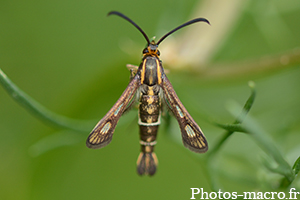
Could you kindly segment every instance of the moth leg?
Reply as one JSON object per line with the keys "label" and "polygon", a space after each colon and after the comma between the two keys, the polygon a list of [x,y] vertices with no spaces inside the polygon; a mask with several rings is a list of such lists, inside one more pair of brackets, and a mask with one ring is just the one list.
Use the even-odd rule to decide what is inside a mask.
{"label": "moth leg", "polygon": [[133,78],[136,74],[138,70],[138,66],[134,65],[128,64],[126,66],[130,72],[130,80],[134,79]]}

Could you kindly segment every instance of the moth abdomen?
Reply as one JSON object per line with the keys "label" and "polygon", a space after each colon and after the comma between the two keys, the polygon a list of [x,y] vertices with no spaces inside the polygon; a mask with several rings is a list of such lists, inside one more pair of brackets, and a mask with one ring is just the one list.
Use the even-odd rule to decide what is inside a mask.
{"label": "moth abdomen", "polygon": [[144,86],[144,93],[142,92],[140,99],[139,112],[139,116],[140,138],[141,152],[137,161],[137,172],[141,175],[152,175],[155,173],[158,161],[156,156],[154,152],[154,147],[156,144],[156,138],[158,130],[160,123],[160,99],[158,93],[158,89],[151,86]]}
{"label": "moth abdomen", "polygon": [[138,174],[143,175],[149,175],[151,176],[155,174],[158,162],[156,155],[154,152],[150,153],[145,153],[141,152],[138,158],[137,163],[137,170]]}

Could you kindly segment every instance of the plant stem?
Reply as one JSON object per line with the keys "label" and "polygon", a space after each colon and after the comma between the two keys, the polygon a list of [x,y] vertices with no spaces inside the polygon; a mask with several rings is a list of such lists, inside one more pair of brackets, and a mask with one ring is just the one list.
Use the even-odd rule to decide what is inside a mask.
{"label": "plant stem", "polygon": [[91,122],[89,121],[71,119],[61,115],[59,115],[49,110],[40,104],[24,92],[13,83],[1,69],[0,70],[0,82],[9,95],[18,103],[33,114],[40,119],[44,120],[46,122],[56,126],[82,132],[86,132],[90,130],[90,126]]}

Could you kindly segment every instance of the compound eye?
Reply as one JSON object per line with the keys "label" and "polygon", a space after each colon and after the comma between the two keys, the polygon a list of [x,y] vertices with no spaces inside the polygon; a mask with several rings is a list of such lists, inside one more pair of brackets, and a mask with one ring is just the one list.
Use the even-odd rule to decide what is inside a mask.
{"label": "compound eye", "polygon": [[161,51],[157,50],[157,55],[160,56],[160,52]]}
{"label": "compound eye", "polygon": [[146,47],[143,51],[143,54],[149,53],[148,49]]}

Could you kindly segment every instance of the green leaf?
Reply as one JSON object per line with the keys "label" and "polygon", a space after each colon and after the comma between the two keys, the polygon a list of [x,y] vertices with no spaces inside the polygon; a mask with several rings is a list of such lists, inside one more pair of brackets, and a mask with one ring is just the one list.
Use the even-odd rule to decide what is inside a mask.
{"label": "green leaf", "polygon": [[[273,158],[276,163],[279,164],[277,168],[272,170],[280,174],[284,175],[288,180],[290,182],[292,182],[294,178],[294,174],[291,167],[283,157],[280,152],[277,148],[272,140],[268,135],[258,124],[255,120],[250,117],[252,116],[247,116],[247,119],[245,119],[244,124],[245,129],[247,130],[255,141],[261,148],[266,154]],[[234,102],[230,102],[228,105],[228,109],[233,116],[239,115],[238,114],[240,109],[241,109],[239,105],[238,104]],[[245,118],[246,112],[242,112],[239,116],[239,118]]]}
{"label": "green leaf", "polygon": [[299,172],[300,170],[300,155],[297,160],[295,162],[292,169],[293,169],[293,170],[296,176]]}

